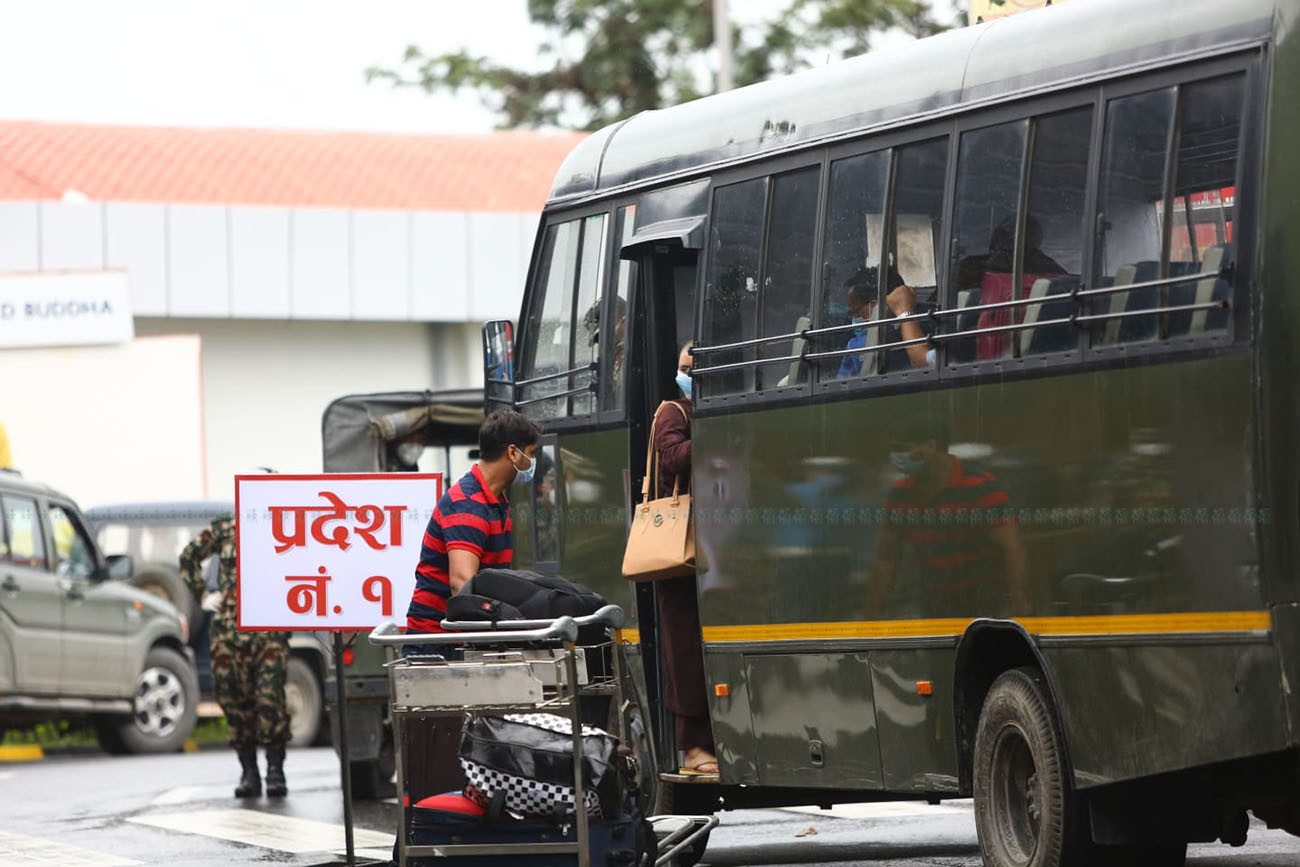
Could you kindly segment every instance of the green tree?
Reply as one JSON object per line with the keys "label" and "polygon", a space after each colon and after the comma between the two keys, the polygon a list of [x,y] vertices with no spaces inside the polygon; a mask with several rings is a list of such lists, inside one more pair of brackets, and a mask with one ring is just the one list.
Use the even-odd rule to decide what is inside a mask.
{"label": "green tree", "polygon": [[[465,49],[434,56],[411,44],[396,67],[367,69],[367,79],[430,91],[475,92],[500,115],[502,128],[558,126],[592,130],[643,111],[688,101],[713,91],[712,52],[714,41],[711,0],[528,0],[528,17],[549,34],[538,48],[537,62],[531,69],[498,62]],[[831,59],[863,53],[871,48],[873,38],[895,28],[918,38],[947,29],[933,15],[930,0],[793,0],[772,20],[744,28],[733,25],[734,78],[738,87]]]}

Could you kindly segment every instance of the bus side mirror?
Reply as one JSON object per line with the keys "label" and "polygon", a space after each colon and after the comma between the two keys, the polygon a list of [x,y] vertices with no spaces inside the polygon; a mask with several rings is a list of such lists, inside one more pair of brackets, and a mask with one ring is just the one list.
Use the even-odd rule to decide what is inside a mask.
{"label": "bus side mirror", "polygon": [[484,325],[482,333],[484,356],[485,413],[489,413],[495,409],[513,409],[515,402],[515,375],[513,353],[513,324],[507,320],[495,320]]}

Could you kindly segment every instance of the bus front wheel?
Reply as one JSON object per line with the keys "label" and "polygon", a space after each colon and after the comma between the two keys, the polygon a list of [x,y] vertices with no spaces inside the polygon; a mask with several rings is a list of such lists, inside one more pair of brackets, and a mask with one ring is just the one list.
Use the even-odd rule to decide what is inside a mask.
{"label": "bus front wheel", "polygon": [[976,732],[973,767],[976,827],[985,866],[992,867],[1061,867],[1072,863],[1073,803],[1061,733],[1041,673],[1031,667],[1006,671],[993,682],[984,702]]}

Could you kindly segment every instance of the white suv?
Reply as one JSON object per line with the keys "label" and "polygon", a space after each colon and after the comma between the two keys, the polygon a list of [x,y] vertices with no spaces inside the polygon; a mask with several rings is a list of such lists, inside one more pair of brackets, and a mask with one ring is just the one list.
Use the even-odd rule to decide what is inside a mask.
{"label": "white suv", "polygon": [[189,624],[168,601],[113,579],[130,575],[131,557],[104,558],[87,531],[79,510],[69,498],[41,484],[25,481],[18,473],[0,470],[0,729],[73,716],[90,716],[101,744],[109,753],[176,751],[193,732],[199,691],[193,658],[186,645]]}

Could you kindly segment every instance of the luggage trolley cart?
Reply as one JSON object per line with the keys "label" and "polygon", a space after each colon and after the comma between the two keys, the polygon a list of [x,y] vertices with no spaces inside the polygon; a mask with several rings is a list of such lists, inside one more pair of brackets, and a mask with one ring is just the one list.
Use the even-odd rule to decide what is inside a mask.
{"label": "luggage trolley cart", "polygon": [[[483,857],[485,866],[495,857],[536,854],[573,855],[575,867],[605,867],[591,862],[588,819],[584,804],[582,724],[579,697],[589,695],[610,695],[617,706],[622,683],[621,654],[612,633],[622,625],[625,615],[620,607],[609,604],[587,617],[505,621],[495,623],[443,621],[444,633],[405,635],[392,623],[381,624],[368,636],[371,643],[390,648],[390,658],[399,646],[413,644],[464,649],[464,659],[455,660],[440,656],[391,657],[388,663],[399,799],[399,867],[406,867],[414,858]],[[560,842],[424,845],[410,845],[410,815],[405,799],[407,772],[403,747],[407,717],[567,711],[571,722],[576,840]],[[719,823],[715,817],[648,816],[662,850],[654,867],[668,867]],[[603,626],[604,641],[595,645],[577,646],[579,627]],[[608,652],[609,664],[600,675],[588,676],[587,654]],[[626,744],[626,732],[619,731],[620,739]]]}

